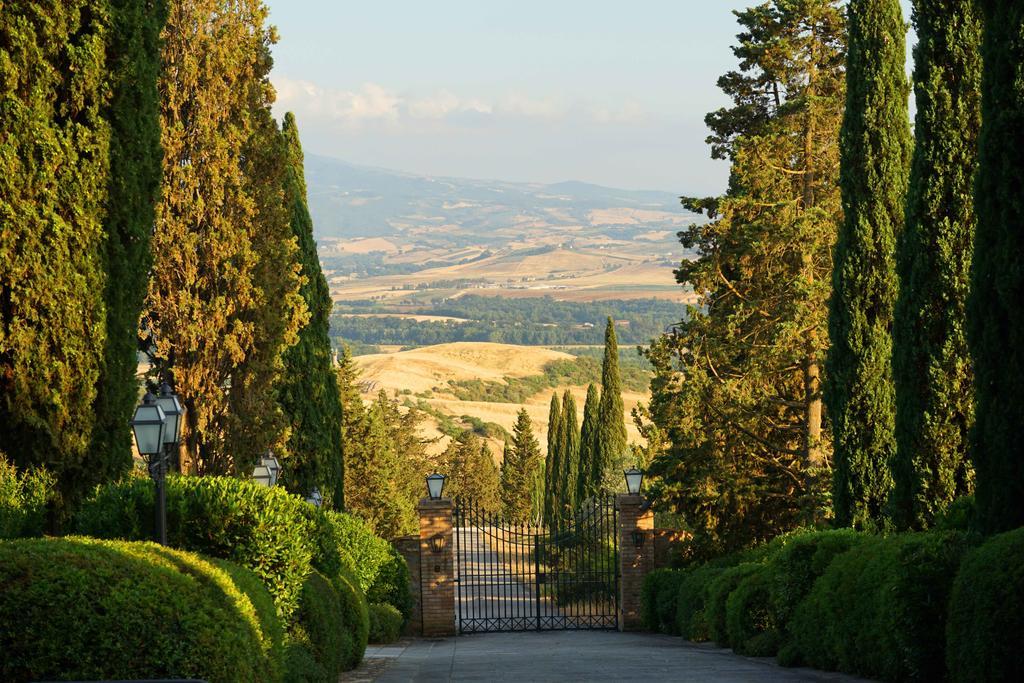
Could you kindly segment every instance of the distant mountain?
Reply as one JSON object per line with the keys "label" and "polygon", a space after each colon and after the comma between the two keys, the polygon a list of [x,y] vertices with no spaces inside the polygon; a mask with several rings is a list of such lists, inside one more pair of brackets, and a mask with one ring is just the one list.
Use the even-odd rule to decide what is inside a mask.
{"label": "distant mountain", "polygon": [[696,218],[682,209],[676,196],[667,192],[622,190],[573,181],[551,184],[523,183],[424,176],[352,164],[336,159],[310,154],[304,159],[310,206],[317,239],[405,236],[427,243],[441,239],[450,244],[483,244],[515,239],[517,235],[539,230],[571,230],[576,234],[598,233],[621,237],[622,232],[643,232],[655,230],[676,230]]}

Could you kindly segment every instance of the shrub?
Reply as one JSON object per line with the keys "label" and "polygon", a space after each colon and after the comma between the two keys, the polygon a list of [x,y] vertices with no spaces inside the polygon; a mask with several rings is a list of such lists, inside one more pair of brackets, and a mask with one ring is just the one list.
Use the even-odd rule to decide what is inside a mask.
{"label": "shrub", "polygon": [[868,538],[834,559],[803,602],[798,605],[790,626],[794,658],[818,668],[839,670],[889,680],[922,680],[941,679],[944,674],[944,637],[946,608],[953,578],[967,545],[964,535],[953,532],[931,532],[896,535],[888,538]]}
{"label": "shrub", "polygon": [[322,682],[335,681],[349,659],[353,647],[351,630],[346,628],[344,606],[338,592],[329,580],[317,571],[312,571],[303,584],[297,617],[297,625],[293,628],[292,639],[293,647],[297,645],[307,648],[317,666],[314,681],[322,674]]}
{"label": "shrub", "polygon": [[343,668],[348,669],[354,668],[362,659],[368,642],[369,626],[369,615],[368,604],[364,593],[361,589],[354,574],[343,569],[332,582],[340,597],[345,628],[350,636],[349,640],[350,644],[343,659]]}
{"label": "shrub", "polygon": [[273,680],[280,680],[283,676],[285,664],[285,631],[281,620],[277,612],[273,599],[257,575],[253,572],[237,564],[223,559],[207,558],[207,561],[224,571],[231,579],[237,589],[249,599],[253,607],[260,629],[263,648]]}
{"label": "shrub", "polygon": [[867,535],[848,529],[804,533],[794,536],[772,561],[770,579],[770,606],[772,619],[785,640],[789,623],[797,606],[810,592],[815,582],[825,571],[835,557],[862,541]]}
{"label": "shrub", "polygon": [[411,617],[415,604],[410,587],[410,572],[405,559],[394,547],[390,545],[388,560],[381,567],[373,583],[365,595],[370,603],[386,603],[396,608],[402,616],[402,627],[406,624]]}
{"label": "shrub", "polygon": [[707,590],[707,599],[705,605],[705,617],[708,627],[709,638],[723,647],[729,647],[730,644],[726,621],[726,606],[729,595],[734,591],[741,581],[760,569],[760,564],[748,562],[724,570],[711,582]]}
{"label": "shrub", "polygon": [[196,555],[170,550],[146,543],[103,542],[90,538],[16,540],[0,544],[0,680],[13,682],[46,679],[200,678],[213,682],[242,680],[259,681],[274,680],[260,641],[261,633],[251,601],[236,589],[227,574]]}
{"label": "shrub", "polygon": [[[235,562],[253,571],[272,595],[279,615],[289,623],[316,550],[312,534],[313,528],[306,515],[307,503],[278,487],[263,487],[251,481],[225,477],[170,477],[167,481],[167,506],[168,540],[172,546]],[[78,532],[97,537],[139,540],[151,538],[153,533],[154,485],[149,479],[134,478],[102,487],[80,508],[76,523]]]}
{"label": "shrub", "polygon": [[1024,680],[1024,662],[1019,649],[1024,641],[1024,527],[993,537],[966,557],[956,577],[949,606],[946,658],[951,679],[955,681],[1002,681]]}
{"label": "shrub", "polygon": [[334,577],[338,570],[344,567],[355,573],[359,586],[364,593],[370,589],[384,565],[390,562],[392,546],[385,540],[376,535],[368,524],[354,515],[327,510],[311,512],[307,509],[305,513],[314,526],[317,548],[313,564],[328,577]]}
{"label": "shrub", "polygon": [[754,656],[772,656],[776,654],[781,639],[769,606],[772,568],[769,564],[754,565],[749,574],[742,578],[726,599],[726,629],[729,641],[736,653]]}
{"label": "shrub", "polygon": [[706,565],[684,571],[678,586],[676,619],[677,631],[683,638],[694,641],[705,641],[709,639],[709,631],[705,615],[705,608],[708,597],[708,591],[712,583],[726,568],[710,565]]}
{"label": "shrub", "polygon": [[392,643],[398,640],[404,621],[402,614],[390,604],[373,603],[369,604],[369,641],[375,643]]}
{"label": "shrub", "polygon": [[975,511],[975,499],[973,495],[967,495],[956,498],[945,511],[938,515],[935,521],[935,528],[939,530],[948,530],[969,531],[974,527]]}
{"label": "shrub", "polygon": [[680,635],[676,622],[677,600],[680,583],[684,575],[683,571],[671,569],[658,569],[651,572],[645,577],[641,593],[641,620],[645,629],[649,631],[667,633],[673,635]]}
{"label": "shrub", "polygon": [[19,473],[0,451],[0,539],[36,536],[42,536],[45,526],[47,505],[54,497],[55,479],[46,469],[32,469]]}

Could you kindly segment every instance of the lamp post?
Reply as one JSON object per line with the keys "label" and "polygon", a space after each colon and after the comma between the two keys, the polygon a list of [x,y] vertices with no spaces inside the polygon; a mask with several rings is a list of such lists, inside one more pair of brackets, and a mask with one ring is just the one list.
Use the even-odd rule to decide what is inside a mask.
{"label": "lamp post", "polygon": [[317,487],[314,487],[306,501],[316,507],[320,507],[322,504],[322,496],[319,491]]}
{"label": "lamp post", "polygon": [[445,476],[438,473],[434,473],[426,477],[426,481],[429,499],[436,500],[441,499],[446,479]]}
{"label": "lamp post", "polygon": [[181,427],[183,420],[184,409],[178,397],[167,382],[163,382],[160,387],[156,402],[163,411],[166,418],[164,441],[168,451],[168,465],[172,465],[175,470],[180,472],[179,448]]}
{"label": "lamp post", "polygon": [[269,449],[266,455],[262,456],[259,463],[254,468],[252,478],[259,484],[266,487],[272,487],[276,485],[281,468],[279,462]]}
{"label": "lamp post", "polygon": [[627,490],[630,495],[637,495],[640,493],[644,476],[644,472],[634,467],[623,471],[626,482]]}
{"label": "lamp post", "polygon": [[163,410],[157,403],[156,396],[147,391],[141,404],[136,408],[133,418],[130,422],[139,452],[147,461],[149,473],[156,485],[156,530],[157,540],[163,545],[167,545],[166,530],[166,505],[164,484],[166,472],[165,443],[166,416]]}

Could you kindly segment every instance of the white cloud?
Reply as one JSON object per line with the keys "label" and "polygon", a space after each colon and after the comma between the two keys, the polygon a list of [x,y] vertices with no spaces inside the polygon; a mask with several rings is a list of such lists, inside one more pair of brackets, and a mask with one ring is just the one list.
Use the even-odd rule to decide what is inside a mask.
{"label": "white cloud", "polygon": [[645,115],[640,106],[632,101],[613,109],[582,104],[570,105],[556,97],[531,97],[514,91],[492,101],[485,98],[461,96],[444,88],[431,94],[403,94],[376,83],[366,83],[357,90],[330,89],[308,81],[294,80],[278,76],[273,79],[278,94],[277,107],[279,111],[293,111],[302,118],[312,118],[353,129],[371,125],[383,126],[395,129],[419,128],[432,122],[454,127],[475,126],[497,117],[506,119],[554,120],[576,118],[602,124],[626,123],[639,120]]}

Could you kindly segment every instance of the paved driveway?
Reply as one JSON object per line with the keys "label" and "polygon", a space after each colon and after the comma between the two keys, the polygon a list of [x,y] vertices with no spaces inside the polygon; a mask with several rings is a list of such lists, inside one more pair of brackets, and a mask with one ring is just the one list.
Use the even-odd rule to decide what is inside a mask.
{"label": "paved driveway", "polygon": [[701,644],[690,644],[669,636],[601,631],[555,631],[480,634],[433,640],[411,640],[393,646],[371,647],[361,668],[342,677],[343,681],[378,681],[382,682],[433,681],[655,681],[853,681],[849,677],[803,669],[787,669],[776,666],[772,660],[740,657],[730,651]]}

